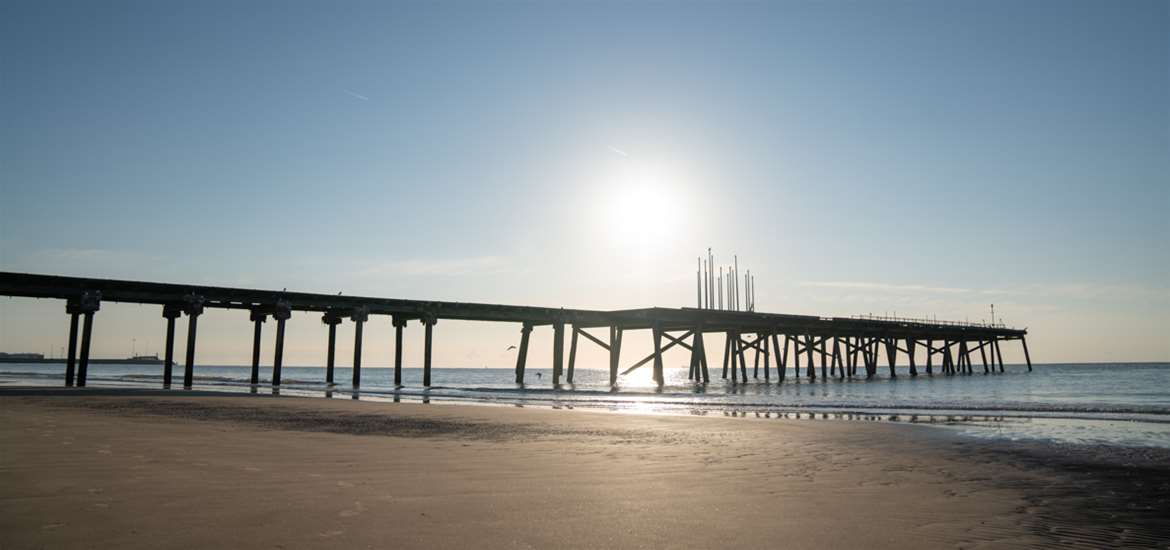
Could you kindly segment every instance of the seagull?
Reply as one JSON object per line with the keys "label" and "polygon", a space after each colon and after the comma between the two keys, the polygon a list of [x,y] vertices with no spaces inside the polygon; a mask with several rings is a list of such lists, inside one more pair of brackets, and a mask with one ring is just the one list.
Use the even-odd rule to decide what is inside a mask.
{"label": "seagull", "polygon": [[505,350],[508,351],[509,351],[513,349],[516,349],[516,347],[515,345],[511,345]]}

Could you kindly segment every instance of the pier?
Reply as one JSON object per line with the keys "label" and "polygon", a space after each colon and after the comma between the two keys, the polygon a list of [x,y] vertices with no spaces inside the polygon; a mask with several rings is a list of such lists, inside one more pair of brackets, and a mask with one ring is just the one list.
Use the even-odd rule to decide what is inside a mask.
{"label": "pier", "polygon": [[[1001,344],[1019,340],[1030,372],[1032,367],[1025,337],[1028,331],[994,324],[865,317],[826,317],[759,312],[752,307],[746,311],[702,308],[645,308],[607,311],[459,302],[367,297],[0,272],[0,296],[63,299],[68,320],[68,345],[64,385],[85,387],[94,322],[103,302],[157,305],[165,322],[164,387],[170,387],[174,368],[174,334],[178,318],[186,317],[187,337],[182,377],[184,388],[192,385],[197,362],[197,320],[207,307],[240,311],[253,321],[252,384],[258,383],[263,325],[271,318],[275,324],[272,385],[280,386],[285,323],[295,313],[319,314],[327,327],[326,382],[334,383],[336,326],[346,321],[355,323],[352,387],[360,388],[363,327],[373,316],[389,317],[394,331],[394,385],[402,386],[403,334],[410,323],[423,325],[423,386],[430,386],[435,327],[442,320],[515,323],[520,330],[515,370],[516,384],[524,384],[530,336],[535,326],[553,327],[552,384],[573,383],[578,345],[597,345],[608,352],[609,383],[616,386],[619,376],[650,365],[656,384],[664,385],[663,352],[678,346],[690,351],[689,379],[701,384],[711,382],[705,335],[724,334],[720,377],[737,383],[755,381],[783,383],[787,377],[827,380],[859,377],[872,378],[885,367],[893,378],[899,355],[907,357],[910,376],[976,374],[975,357],[979,358],[982,374],[1004,373]],[[625,334],[636,331],[651,336],[654,351],[623,368],[621,350]],[[925,350],[925,364],[916,364],[916,350]],[[566,331],[569,338],[567,360],[565,352]]]}

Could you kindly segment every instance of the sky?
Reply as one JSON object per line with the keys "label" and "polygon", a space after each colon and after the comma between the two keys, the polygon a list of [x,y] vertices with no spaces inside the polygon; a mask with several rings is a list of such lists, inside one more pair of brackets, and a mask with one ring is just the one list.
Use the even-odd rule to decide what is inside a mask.
{"label": "sky", "polygon": [[[695,304],[695,259],[712,246],[720,264],[737,259],[756,276],[758,311],[838,316],[872,313],[971,321],[988,320],[991,303],[1004,323],[1029,330],[1029,349],[1036,362],[1170,361],[1170,4],[1164,1],[696,2],[23,2],[0,3],[0,270],[391,297],[602,309]],[[511,367],[519,326],[445,321],[436,326],[436,367]],[[59,354],[68,333],[63,302],[0,298],[0,350]],[[105,303],[95,325],[94,356],[160,351],[164,324],[158,307]],[[215,364],[247,364],[252,335],[246,314],[218,311],[200,323],[199,361]],[[315,315],[300,313],[290,321],[285,364],[322,364],[326,329]],[[393,338],[389,320],[375,318],[366,329],[365,365],[390,365]],[[550,354],[550,330],[536,331],[529,365]],[[421,362],[421,329],[408,326],[407,365]],[[605,368],[599,350],[582,351],[583,367]],[[340,330],[339,358],[347,358],[352,323]],[[625,341],[628,350],[650,345],[647,337]],[[1007,346],[1005,360],[1023,359],[1016,346]]]}

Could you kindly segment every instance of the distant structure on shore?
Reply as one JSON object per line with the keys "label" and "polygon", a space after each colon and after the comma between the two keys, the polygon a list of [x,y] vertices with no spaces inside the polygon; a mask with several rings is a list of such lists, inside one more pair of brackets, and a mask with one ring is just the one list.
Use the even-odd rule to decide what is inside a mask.
{"label": "distant structure on shore", "polygon": [[[0,363],[60,363],[67,360],[64,358],[46,358],[42,353],[10,353],[0,352]],[[164,362],[159,358],[157,354],[149,355],[135,355],[125,359],[107,358],[89,358],[89,363],[102,364],[156,364],[160,365]]]}
{"label": "distant structure on shore", "polygon": [[[277,323],[271,384],[280,386],[286,322],[295,311],[319,313],[328,330],[325,382],[333,384],[336,326],[348,319],[355,323],[352,387],[360,387],[363,328],[372,315],[388,316],[395,331],[394,384],[401,387],[404,327],[413,320],[424,325],[423,386],[430,386],[434,327],[440,319],[519,323],[521,335],[516,361],[516,383],[523,385],[531,331],[538,325],[553,328],[552,383],[558,387],[564,378],[572,385],[579,335],[609,352],[609,384],[617,386],[622,337],[626,331],[647,330],[652,336],[653,352],[619,373],[623,375],[652,362],[654,381],[664,386],[663,353],[676,345],[691,351],[689,378],[701,384],[710,382],[704,334],[721,333],[725,336],[722,377],[735,383],[748,381],[745,354],[754,350],[753,378],[759,379],[761,357],[765,382],[770,382],[770,362],[774,357],[778,382],[784,382],[792,349],[793,375],[817,379],[814,361],[819,357],[821,379],[854,377],[862,365],[867,379],[876,376],[881,354],[885,356],[891,378],[896,377],[895,365],[900,352],[909,360],[909,376],[917,376],[916,351],[920,346],[925,352],[926,375],[934,375],[934,359],[939,358],[942,375],[973,374],[973,352],[981,356],[984,375],[1005,371],[999,342],[1020,340],[1030,371],[1031,363],[1025,339],[1027,330],[989,324],[906,319],[808,316],[706,308],[646,308],[605,311],[459,302],[428,301],[70,277],[0,272],[0,295],[65,300],[65,310],[70,319],[65,384],[85,386],[94,318],[103,300],[158,305],[166,322],[163,386],[170,387],[173,375],[175,320],[187,316],[186,358],[183,375],[183,387],[192,386],[196,352],[197,320],[206,307],[247,311],[254,325],[251,382],[258,385],[262,325],[270,315]],[[571,340],[565,371],[565,328],[571,329]],[[589,330],[608,329],[608,339],[591,334]],[[78,356],[78,319],[83,319]],[[807,358],[807,369],[801,373],[801,355]],[[728,280],[739,278],[734,264]],[[731,294],[728,305],[740,303]]]}

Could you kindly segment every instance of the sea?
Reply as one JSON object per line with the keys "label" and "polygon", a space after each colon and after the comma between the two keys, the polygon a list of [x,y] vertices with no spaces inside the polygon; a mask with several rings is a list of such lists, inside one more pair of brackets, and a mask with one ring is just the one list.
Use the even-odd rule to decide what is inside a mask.
{"label": "sea", "polygon": [[[195,366],[193,390],[255,393],[400,402],[447,403],[600,410],[626,413],[730,416],[799,421],[875,421],[916,423],[951,430],[966,437],[1088,445],[1170,449],[1170,363],[1037,364],[1030,373],[1025,365],[1007,365],[1004,373],[983,374],[979,365],[972,375],[923,374],[912,378],[901,366],[893,379],[885,368],[874,378],[819,379],[794,378],[790,369],[784,383],[778,383],[774,369],[770,382],[750,370],[747,383],[720,379],[716,368],[708,385],[688,381],[686,368],[666,368],[664,386],[658,389],[651,379],[649,366],[619,379],[618,387],[610,387],[606,370],[577,368],[574,383],[553,387],[551,369],[528,368],[524,385],[515,384],[514,369],[434,368],[431,388],[422,387],[422,368],[403,368],[403,387],[394,387],[392,368],[363,367],[360,391],[351,387],[352,370],[339,367],[335,370],[336,385],[327,385],[324,366],[284,366],[281,386],[275,390],[270,383],[271,367],[262,367],[260,385],[250,385],[250,366]],[[135,364],[90,364],[87,382],[90,387],[162,388],[162,366]],[[0,363],[0,386],[63,386],[65,365],[61,363]],[[174,381],[181,385],[183,368],[176,366]]]}

